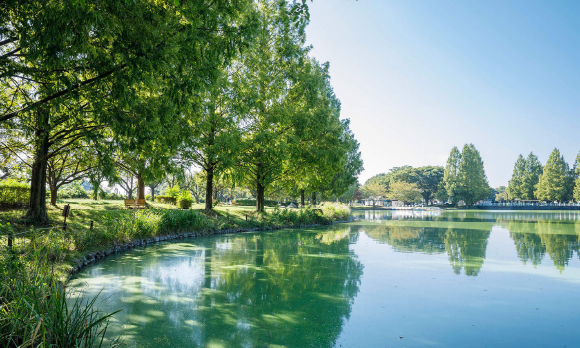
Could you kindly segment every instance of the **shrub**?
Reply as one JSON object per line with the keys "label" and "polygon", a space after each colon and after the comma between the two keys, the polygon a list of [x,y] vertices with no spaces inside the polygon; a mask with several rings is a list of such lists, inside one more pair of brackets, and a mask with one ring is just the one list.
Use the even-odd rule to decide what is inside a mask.
{"label": "shrub", "polygon": [[30,192],[30,186],[26,183],[20,182],[14,179],[7,179],[7,180],[0,182],[0,203],[9,204],[11,205],[16,204],[26,204],[29,202]]}
{"label": "shrub", "polygon": [[[241,199],[235,201],[237,205],[242,206],[256,206],[256,200],[254,199]],[[264,205],[268,207],[277,207],[278,205],[278,201],[272,200],[264,200]]]}
{"label": "shrub", "polygon": [[191,208],[191,207],[193,203],[193,199],[186,199],[182,198],[177,201],[177,205],[182,209],[187,209]]}
{"label": "shrub", "polygon": [[333,220],[337,220],[342,221],[348,220],[350,218],[351,212],[350,208],[346,205],[338,202],[324,202],[321,206],[321,208],[323,215]]}
{"label": "shrub", "polygon": [[180,194],[177,199],[177,203],[180,208],[185,209],[189,209],[192,205],[194,201],[193,197],[189,191],[185,190],[180,193]]}
{"label": "shrub", "polygon": [[72,183],[67,185],[63,185],[59,191],[58,196],[65,199],[72,198],[89,198],[89,195],[84,189],[78,182],[74,182]]}
{"label": "shrub", "polygon": [[122,195],[112,192],[107,192],[101,189],[99,192],[99,196],[101,199],[112,200],[122,200],[126,198]]}
{"label": "shrub", "polygon": [[175,186],[167,188],[165,197],[166,196],[172,197],[177,199],[177,198],[180,194],[180,189],[178,185],[175,185]]}
{"label": "shrub", "polygon": [[175,204],[177,200],[175,197],[163,195],[158,195],[160,196],[156,196],[156,202],[161,203]]}

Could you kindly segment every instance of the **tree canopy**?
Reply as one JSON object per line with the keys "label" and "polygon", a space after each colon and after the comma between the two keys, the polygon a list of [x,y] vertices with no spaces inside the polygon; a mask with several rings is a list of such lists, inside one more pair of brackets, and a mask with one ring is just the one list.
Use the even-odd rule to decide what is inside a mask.
{"label": "tree canopy", "polygon": [[[2,3],[0,34],[0,108],[2,175],[10,175],[19,163],[26,162],[30,169],[25,172],[31,183],[30,206],[27,215],[31,221],[46,223],[46,187],[50,183],[53,204],[59,185],[87,176],[96,186],[94,198],[102,180],[123,182],[121,172],[126,174],[126,190],[132,193],[135,178],[138,198],[144,198],[145,184],[158,183],[176,166],[194,166],[204,171],[206,180],[206,209],[211,210],[212,186],[216,177],[225,177],[233,185],[247,184],[256,191],[257,211],[263,211],[264,194],[272,184],[282,182],[284,187],[304,187],[313,192],[339,196],[351,186],[362,169],[358,144],[349,128],[349,120],[340,118],[340,103],[330,84],[329,64],[317,62],[305,44],[305,28],[309,21],[307,2],[279,0],[156,1],[144,0],[114,2],[99,0],[87,1],[69,0],[58,2],[8,0]],[[79,149],[91,149],[96,155],[85,156]],[[81,158],[99,160],[95,163],[79,162]],[[66,176],[63,168],[74,168]]]}
{"label": "tree canopy", "polygon": [[550,155],[543,169],[543,173],[539,176],[539,180],[535,194],[539,200],[554,201],[560,202],[566,199],[569,184],[567,183],[568,179],[567,176],[569,168],[566,162],[558,149],[556,147]]}

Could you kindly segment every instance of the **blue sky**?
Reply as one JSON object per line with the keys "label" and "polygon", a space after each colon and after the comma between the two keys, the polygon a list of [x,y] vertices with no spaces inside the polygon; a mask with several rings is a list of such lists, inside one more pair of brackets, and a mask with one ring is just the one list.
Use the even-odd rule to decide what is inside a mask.
{"label": "blue sky", "polygon": [[452,147],[473,143],[482,155],[490,185],[494,187],[508,184],[517,155],[533,151],[544,164],[553,148],[558,147],[571,166],[579,151],[580,107],[580,1],[394,1],[316,0],[310,4],[311,22],[307,30],[308,42],[314,46],[312,53],[319,61],[330,61],[332,81],[336,93],[342,103],[342,116],[351,119],[351,128],[359,141],[365,168],[360,178],[361,184],[370,177],[396,166],[444,165]]}

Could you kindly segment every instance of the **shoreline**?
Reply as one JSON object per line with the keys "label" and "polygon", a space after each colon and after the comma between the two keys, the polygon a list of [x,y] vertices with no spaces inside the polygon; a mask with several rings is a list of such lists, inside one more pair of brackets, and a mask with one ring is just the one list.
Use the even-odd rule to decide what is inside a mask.
{"label": "shoreline", "polygon": [[98,261],[121,252],[129,251],[137,247],[168,241],[190,238],[208,237],[217,235],[234,234],[249,232],[270,231],[285,229],[291,229],[306,228],[330,226],[341,223],[347,223],[352,221],[350,220],[346,221],[333,221],[328,224],[317,224],[288,226],[260,227],[246,229],[242,228],[234,229],[217,230],[209,233],[199,232],[186,232],[173,235],[168,235],[158,236],[146,239],[142,239],[131,241],[126,243],[114,244],[103,250],[90,252],[79,258],[67,263],[71,268],[67,273],[65,281],[66,283],[76,274],[83,269],[93,264]]}

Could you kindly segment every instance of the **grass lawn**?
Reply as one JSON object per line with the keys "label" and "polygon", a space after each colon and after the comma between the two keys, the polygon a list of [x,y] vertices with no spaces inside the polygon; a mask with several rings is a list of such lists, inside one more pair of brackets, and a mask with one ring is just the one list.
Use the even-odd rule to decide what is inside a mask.
{"label": "grass lawn", "polygon": [[[68,225],[78,224],[88,228],[91,221],[94,221],[94,227],[99,227],[107,217],[111,218],[121,214],[127,211],[122,200],[99,200],[95,201],[91,199],[59,199],[56,207],[49,205],[47,207],[49,217],[53,226],[58,226],[63,224],[62,209],[66,204],[70,204],[70,214],[66,221]],[[26,229],[31,226],[27,226],[22,218],[26,214],[26,209],[8,209],[6,210],[0,210],[0,221],[4,223],[8,222],[14,227],[16,231]],[[239,206],[219,205],[213,209],[220,215],[224,216],[229,214],[230,218],[234,219],[245,220],[245,216],[255,211],[255,207],[251,206]],[[177,206],[169,204],[152,202],[148,201],[149,207],[153,209],[178,209]],[[205,206],[203,203],[193,205],[191,209],[203,211]],[[267,211],[274,209],[266,207]]]}

